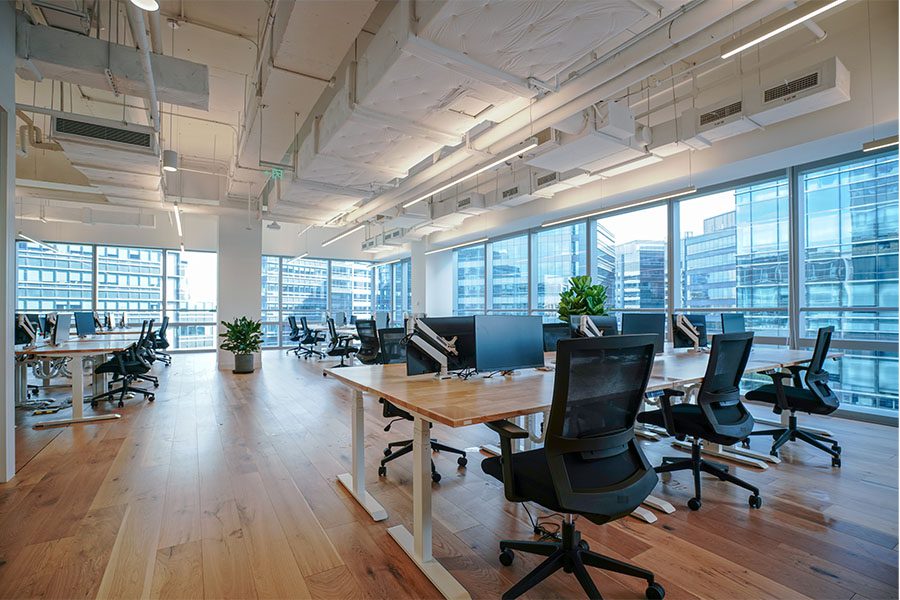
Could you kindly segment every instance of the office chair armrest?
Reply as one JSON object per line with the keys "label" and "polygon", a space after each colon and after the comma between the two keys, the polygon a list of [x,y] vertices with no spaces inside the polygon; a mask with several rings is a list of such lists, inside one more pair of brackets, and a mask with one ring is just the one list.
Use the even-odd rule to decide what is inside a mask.
{"label": "office chair armrest", "polygon": [[512,464],[513,457],[512,444],[512,439],[523,439],[528,437],[528,432],[506,420],[499,420],[485,423],[487,427],[499,434],[500,438],[501,454],[501,469],[503,478],[504,492],[507,500],[515,502],[526,500],[517,495]]}
{"label": "office chair armrest", "polygon": [[674,436],[680,435],[675,428],[675,422],[670,399],[673,397],[684,397],[685,393],[679,390],[668,388],[663,390],[662,396],[658,399],[663,418],[665,428],[668,434]]}
{"label": "office chair armrest", "polygon": [[774,370],[762,373],[772,378],[775,387],[776,397],[776,407],[782,411],[790,410],[784,390],[784,379],[794,379],[795,381],[799,379],[799,375],[795,373],[789,373]]}
{"label": "office chair armrest", "polygon": [[796,387],[803,387],[801,376],[801,372],[810,370],[808,365],[792,365],[787,367],[792,376],[793,380],[793,385]]}

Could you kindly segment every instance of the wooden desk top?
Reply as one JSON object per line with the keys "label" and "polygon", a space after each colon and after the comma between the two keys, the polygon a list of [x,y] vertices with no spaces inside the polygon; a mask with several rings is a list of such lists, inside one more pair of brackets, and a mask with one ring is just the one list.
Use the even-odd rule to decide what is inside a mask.
{"label": "wooden desk top", "polygon": [[[454,427],[459,427],[540,412],[551,408],[554,372],[531,369],[519,371],[510,376],[496,375],[488,380],[476,374],[466,381],[455,376],[440,381],[430,374],[407,377],[405,364],[393,364],[326,369],[327,374],[355,389],[385,398],[394,404],[432,421]],[[704,376],[709,353],[671,352],[656,357],[647,391],[654,391],[701,381]],[[764,349],[753,349],[746,372],[757,372],[807,362],[811,355],[811,351]],[[554,357],[553,353],[547,353],[548,365]]]}
{"label": "wooden desk top", "polygon": [[47,342],[40,343],[30,349],[20,345],[15,347],[17,355],[29,355],[49,357],[59,357],[80,354],[92,355],[112,353],[127,349],[136,341],[136,337],[132,335],[107,335],[82,339],[72,338],[59,345],[54,346]]}

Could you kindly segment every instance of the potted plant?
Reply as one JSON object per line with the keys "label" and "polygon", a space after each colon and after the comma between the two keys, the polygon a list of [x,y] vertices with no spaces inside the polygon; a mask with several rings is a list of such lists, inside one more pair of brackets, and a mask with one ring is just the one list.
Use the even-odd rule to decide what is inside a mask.
{"label": "potted plant", "polygon": [[573,276],[569,281],[569,287],[560,293],[558,308],[558,315],[560,320],[569,323],[572,316],[589,315],[606,315],[605,305],[606,299],[606,288],[600,284],[593,284],[591,276]]}
{"label": "potted plant", "polygon": [[219,348],[233,353],[235,358],[234,373],[252,373],[254,369],[253,354],[260,350],[262,342],[261,321],[240,317],[230,322],[224,321],[220,322],[226,330],[218,336],[224,338]]}

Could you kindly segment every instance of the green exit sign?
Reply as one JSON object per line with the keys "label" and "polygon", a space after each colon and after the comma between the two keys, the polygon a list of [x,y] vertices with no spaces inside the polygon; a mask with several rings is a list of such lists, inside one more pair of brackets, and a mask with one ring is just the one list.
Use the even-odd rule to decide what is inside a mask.
{"label": "green exit sign", "polygon": [[280,168],[272,168],[270,174],[271,178],[274,179],[279,179],[283,178],[284,174],[284,170]]}

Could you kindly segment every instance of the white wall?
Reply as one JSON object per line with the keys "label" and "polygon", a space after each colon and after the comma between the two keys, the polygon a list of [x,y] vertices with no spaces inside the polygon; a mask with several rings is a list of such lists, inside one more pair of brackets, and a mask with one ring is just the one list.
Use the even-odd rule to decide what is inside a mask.
{"label": "white wall", "polygon": [[[258,319],[261,312],[261,270],[262,236],[260,223],[256,221],[248,222],[246,218],[234,216],[220,216],[218,220],[218,321],[229,321],[242,316]],[[234,365],[233,354],[218,349],[217,360],[220,369],[232,369]],[[256,355],[255,362],[257,367],[261,366],[260,361],[261,355]]]}
{"label": "white wall", "polygon": [[426,256],[426,296],[425,313],[431,316],[449,316],[453,314],[453,254],[450,250]]}
{"label": "white wall", "polygon": [[0,296],[5,308],[4,318],[0,322],[0,397],[2,401],[0,412],[0,482],[11,480],[15,472],[15,439],[14,390],[13,313],[15,305],[15,257],[14,234],[15,160],[15,83],[14,79],[15,47],[15,25],[14,2],[1,2],[0,7],[0,110],[0,115],[5,116],[4,122],[0,124],[0,142],[3,146],[0,150],[0,236],[4,243],[0,244]]}

